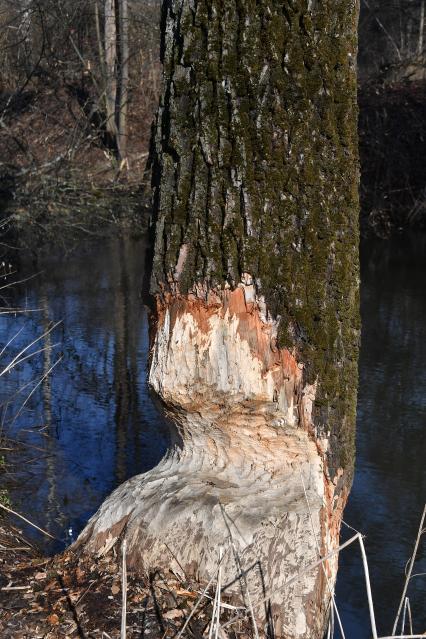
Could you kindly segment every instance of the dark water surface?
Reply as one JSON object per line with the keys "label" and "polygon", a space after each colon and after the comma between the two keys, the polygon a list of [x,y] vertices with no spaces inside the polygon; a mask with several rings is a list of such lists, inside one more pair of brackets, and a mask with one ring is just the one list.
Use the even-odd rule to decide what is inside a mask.
{"label": "dark water surface", "polygon": [[[93,245],[71,256],[53,256],[41,264],[42,274],[9,290],[4,288],[2,306],[9,304],[27,309],[26,313],[0,315],[0,345],[9,344],[1,354],[1,370],[26,346],[45,333],[57,321],[63,322],[34,344],[28,352],[44,349],[2,376],[0,399],[2,403],[2,428],[27,446],[12,459],[15,473],[8,476],[13,506],[59,538],[48,550],[56,549],[74,537],[107,494],[127,477],[151,468],[160,460],[168,444],[164,426],[146,388],[146,369],[148,342],[147,316],[140,297],[144,258],[144,244],[128,239],[118,239],[99,246]],[[345,516],[346,522],[365,534],[379,633],[389,633],[403,584],[404,567],[411,553],[426,494],[426,240],[422,236],[366,243],[362,246],[362,316],[363,322],[358,415],[358,453],[355,481]],[[348,639],[367,639],[371,636],[359,548],[352,547],[342,552],[338,585],[338,604]],[[426,631],[426,577],[415,577],[409,590],[416,631]],[[426,572],[426,546],[424,542],[414,572]]]}
{"label": "dark water surface", "polygon": [[[357,458],[354,484],[345,515],[345,521],[366,535],[366,543],[379,635],[390,634],[404,583],[404,567],[412,553],[423,508],[426,501],[426,237],[419,235],[364,243],[361,248],[362,279],[361,287],[362,339],[361,349],[357,425]],[[364,581],[359,549],[354,547],[343,551],[341,556],[337,592],[347,637],[358,639],[371,637]],[[414,620],[414,632],[426,632],[426,575],[413,578],[408,591]],[[426,540],[424,538],[413,573],[426,573]],[[343,531],[343,538],[351,536],[353,531]]]}
{"label": "dark water surface", "polygon": [[[146,373],[148,349],[148,327],[146,310],[140,297],[144,260],[144,243],[127,239],[119,239],[100,246],[93,245],[78,253],[65,257],[58,255],[42,262],[39,275],[15,288],[14,293],[4,290],[6,301],[31,312],[0,315],[0,344],[4,345],[14,338],[1,357],[0,365],[4,367],[23,348],[48,331],[53,323],[62,322],[31,348],[30,352],[45,348],[44,352],[28,359],[4,376],[0,385],[4,428],[12,437],[26,443],[22,454],[12,458],[15,475],[11,477],[11,499],[17,509],[58,537],[58,542],[49,546],[47,550],[57,550],[75,536],[111,490],[127,478],[156,466],[167,448],[167,436],[160,416],[153,404],[146,385]],[[34,536],[35,532],[29,529],[25,533]],[[45,545],[46,538],[36,538]],[[54,366],[51,375],[45,374]],[[21,406],[31,392],[31,397]]]}

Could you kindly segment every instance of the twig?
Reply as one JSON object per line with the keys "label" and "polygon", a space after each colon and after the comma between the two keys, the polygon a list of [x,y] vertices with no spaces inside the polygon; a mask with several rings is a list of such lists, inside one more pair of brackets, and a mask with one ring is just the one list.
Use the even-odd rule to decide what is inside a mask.
{"label": "twig", "polygon": [[369,608],[371,626],[374,639],[377,639],[377,633],[372,595],[369,574],[368,564],[362,535],[359,535],[358,540],[360,545],[362,557],[364,568],[364,573],[366,585]]}
{"label": "twig", "polygon": [[92,580],[89,585],[81,595],[75,603],[74,605],[75,609],[77,607],[88,592],[96,582],[96,580]]}
{"label": "twig", "polygon": [[[298,580],[302,576],[307,573],[311,571],[322,563],[326,561],[337,554],[342,550],[350,545],[360,537],[360,533],[358,533],[352,537],[338,547],[328,553],[324,556],[318,560],[306,566],[301,570],[294,576],[280,586],[280,590],[290,585]],[[262,599],[260,603],[266,603],[270,598],[270,593]]]}
{"label": "twig", "polygon": [[12,425],[13,425],[22,412],[25,406],[34,393],[43,381],[62,360],[62,356],[60,356],[49,369],[42,377],[34,387],[28,395],[22,404],[20,408],[13,418]]}
{"label": "twig", "polygon": [[18,353],[0,373],[0,377],[6,373],[19,363],[21,363],[25,359],[37,353],[31,353],[23,358],[20,357],[26,352],[36,343],[45,337],[51,332],[59,325],[62,323],[62,319],[54,324],[46,331],[41,335],[35,339]]}
{"label": "twig", "polygon": [[219,567],[218,571],[217,592],[217,601],[216,620],[215,635],[215,639],[218,639],[219,630],[220,624],[220,620],[221,598],[221,574],[222,568],[221,564],[222,554],[222,546],[219,549]]}
{"label": "twig", "polygon": [[[216,573],[214,573],[205,588],[203,592],[200,596],[195,604],[192,609],[183,626],[175,639],[179,639],[182,635],[199,606],[203,598],[207,593],[215,577]],[[229,547],[225,551],[220,562],[221,563],[225,557],[229,549]]]}
{"label": "twig", "polygon": [[402,59],[401,53],[395,41],[384,25],[380,19],[371,7],[368,0],[364,0],[364,3],[369,10],[372,14],[375,20],[386,36],[394,47],[400,62]]}
{"label": "twig", "polygon": [[50,538],[57,541],[58,539],[43,529],[38,526],[22,515],[0,503],[0,508],[1,508],[9,513],[14,515],[16,516],[44,534]]}
{"label": "twig", "polygon": [[329,628],[330,634],[330,639],[334,639],[335,626],[334,619],[334,607],[331,607],[330,622]]}
{"label": "twig", "polygon": [[217,589],[216,587],[215,595],[213,603],[212,614],[209,631],[208,639],[212,639],[215,620],[216,615],[217,597]]}
{"label": "twig", "polygon": [[6,284],[1,286],[0,289],[1,290],[12,287],[12,286],[20,284],[28,281],[33,279],[37,277],[42,273],[38,272],[36,273],[31,275],[20,280],[14,281],[15,282],[10,282]]}
{"label": "twig", "polygon": [[411,634],[413,633],[412,620],[411,609],[408,596],[405,599],[401,628],[401,632],[402,634],[405,630],[406,620],[406,615],[408,611],[409,629],[409,630]]}
{"label": "twig", "polygon": [[22,326],[20,330],[12,336],[9,340],[3,347],[0,352],[0,358],[6,350],[16,337],[18,337],[23,330],[24,330],[24,326]]}

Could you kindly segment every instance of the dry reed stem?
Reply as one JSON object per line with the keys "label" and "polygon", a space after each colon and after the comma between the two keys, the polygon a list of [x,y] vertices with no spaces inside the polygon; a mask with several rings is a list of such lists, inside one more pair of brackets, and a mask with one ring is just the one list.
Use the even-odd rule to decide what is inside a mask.
{"label": "dry reed stem", "polygon": [[411,557],[409,568],[406,578],[397,613],[392,630],[392,634],[395,635],[396,630],[399,619],[401,612],[405,599],[414,564],[416,557],[422,534],[425,532],[424,527],[424,523],[426,515],[426,504],[425,504],[422,515],[419,527],[415,545],[413,553]]}
{"label": "dry reed stem", "polygon": [[122,607],[121,626],[121,630],[120,639],[126,639],[126,628],[127,606],[127,569],[126,560],[127,542],[125,538],[122,545]]}
{"label": "dry reed stem", "polygon": [[1,508],[11,514],[12,514],[16,516],[30,525],[45,535],[54,540],[58,539],[52,535],[48,532],[38,526],[22,515],[0,503],[0,508]]}
{"label": "dry reed stem", "polygon": [[[193,607],[182,628],[177,635],[176,639],[180,639],[182,635],[199,606],[202,600],[207,593],[217,573],[216,571],[212,576],[204,590],[199,597],[197,601]],[[225,557],[229,549],[229,546],[225,551],[220,562],[221,563]],[[219,564],[218,567],[219,569]]]}

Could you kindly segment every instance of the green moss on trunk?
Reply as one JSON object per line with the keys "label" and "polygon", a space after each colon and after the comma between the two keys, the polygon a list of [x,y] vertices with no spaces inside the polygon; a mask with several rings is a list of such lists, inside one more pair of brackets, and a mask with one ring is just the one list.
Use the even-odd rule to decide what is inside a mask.
{"label": "green moss on trunk", "polygon": [[315,418],[317,429],[331,432],[330,467],[350,467],[353,460],[359,327],[358,300],[358,168],[356,125],[356,35],[358,3],[350,0],[165,0],[163,11],[163,35],[162,50],[165,80],[153,143],[154,221],[156,236],[151,281],[152,295],[164,289],[173,277],[182,244],[188,245],[187,259],[178,284],[183,293],[199,280],[211,286],[236,285],[244,271],[254,276],[259,294],[264,295],[272,315],[280,317],[280,345],[295,348],[305,367],[307,381],[319,380]]}

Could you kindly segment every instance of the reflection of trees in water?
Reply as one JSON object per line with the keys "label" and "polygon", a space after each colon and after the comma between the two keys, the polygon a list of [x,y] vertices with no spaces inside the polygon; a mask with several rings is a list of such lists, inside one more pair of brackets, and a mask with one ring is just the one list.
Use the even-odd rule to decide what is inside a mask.
{"label": "reflection of trees in water", "polygon": [[423,497],[426,493],[425,475],[422,466],[417,463],[418,455],[426,453],[426,438],[423,434],[425,425],[426,391],[425,363],[426,359],[426,301],[424,279],[426,263],[426,238],[405,238],[374,248],[367,257],[363,275],[363,319],[365,327],[361,353],[361,399],[365,402],[369,412],[379,423],[369,434],[370,441],[369,454],[376,464],[379,460],[382,467],[392,475],[399,474],[407,481],[412,482],[414,493],[423,489]]}
{"label": "reflection of trees in water", "polygon": [[[16,319],[15,331],[22,326],[23,330],[15,345],[18,349],[45,331],[51,321],[64,320],[51,336],[44,338],[44,346],[60,343],[54,351],[47,350],[33,362],[26,362],[9,381],[9,391],[35,379],[40,380],[62,351],[63,359],[53,372],[39,387],[15,424],[15,431],[26,441],[42,450],[34,454],[38,459],[19,469],[23,485],[16,492],[21,510],[36,519],[39,513],[55,534],[61,534],[70,521],[82,524],[110,490],[125,478],[154,466],[162,455],[166,447],[158,415],[150,399],[145,382],[148,332],[140,292],[144,257],[142,244],[123,238],[114,241],[108,249],[104,247],[63,260],[52,259],[52,263],[44,266],[44,275],[20,295],[20,302],[26,299],[29,305],[40,310],[37,314]],[[8,327],[0,320],[0,338],[6,342],[10,336]]]}
{"label": "reflection of trees in water", "polygon": [[[423,468],[426,455],[426,324],[426,301],[424,281],[426,262],[426,237],[404,236],[387,242],[375,241],[363,244],[362,251],[361,307],[363,320],[358,411],[357,468],[354,486],[345,515],[346,520],[367,535],[367,548],[380,630],[384,634],[391,630],[393,613],[396,609],[403,585],[405,564],[411,554],[426,494],[426,475]],[[361,618],[367,613],[359,556],[354,553],[342,554],[340,565],[340,599]],[[424,600],[426,593],[426,578],[414,579],[409,590],[414,618],[420,626],[426,623]],[[426,554],[423,550],[415,572],[426,572]]]}
{"label": "reflection of trees in water", "polygon": [[140,321],[140,306],[137,299],[138,284],[135,280],[135,273],[128,264],[130,249],[128,238],[121,238],[113,245],[114,265],[111,273],[114,295],[114,356],[113,361],[115,408],[116,447],[115,479],[117,484],[122,483],[129,475],[129,470],[137,465],[134,460],[128,469],[128,438],[133,437],[134,458],[140,457],[139,440],[137,434],[139,418],[138,395],[137,389],[138,373],[137,351],[138,347],[138,333],[137,328]]}
{"label": "reflection of trees in water", "polygon": [[45,335],[44,339],[43,362],[43,372],[41,388],[44,422],[43,428],[45,439],[46,458],[45,456],[47,489],[47,504],[45,517],[48,530],[53,530],[53,521],[63,517],[60,511],[59,503],[57,494],[56,451],[55,433],[52,428],[52,385],[50,371],[52,367],[52,337],[50,329],[53,323],[50,318],[49,303],[47,291],[42,283],[40,292],[41,322],[42,328]]}

